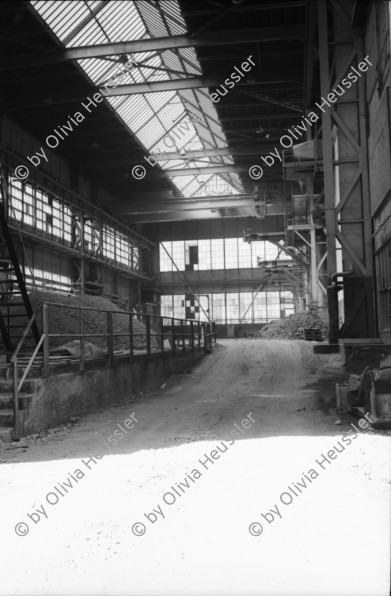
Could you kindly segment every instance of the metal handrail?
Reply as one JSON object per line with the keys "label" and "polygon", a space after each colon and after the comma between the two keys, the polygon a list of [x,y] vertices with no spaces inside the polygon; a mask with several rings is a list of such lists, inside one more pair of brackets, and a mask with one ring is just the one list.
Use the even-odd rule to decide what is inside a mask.
{"label": "metal handrail", "polygon": [[19,440],[21,434],[19,411],[19,393],[41,346],[45,339],[45,334],[42,334],[28,363],[21,379],[18,384],[18,355],[31,328],[39,312],[43,307],[43,303],[39,303],[28,323],[20,340],[12,356],[11,357],[9,366],[7,370],[6,377],[8,377],[8,372],[12,367],[13,375],[13,395],[14,417],[14,427],[12,433],[12,438],[15,440]]}
{"label": "metal handrail", "polygon": [[[152,335],[161,337],[161,353],[165,353],[164,344],[164,321],[170,321],[173,354],[180,349],[186,353],[186,341],[189,337],[189,347],[194,352],[196,348],[196,342],[198,338],[198,351],[203,346],[205,352],[210,352],[212,348],[212,342],[216,343],[216,328],[214,322],[204,322],[159,315],[146,314],[129,311],[115,311],[104,309],[77,306],[45,301],[39,303],[30,320],[10,360],[6,375],[7,379],[11,369],[13,373],[14,425],[13,434],[13,439],[18,440],[22,434],[19,412],[19,394],[39,351],[42,350],[42,373],[45,378],[50,372],[49,363],[49,339],[59,337],[78,338],[80,342],[80,370],[84,371],[85,355],[85,337],[103,337],[107,339],[107,358],[110,366],[114,366],[114,338],[119,337],[129,337],[130,351],[130,358],[133,358],[134,351],[133,338],[139,336],[146,337],[146,347],[147,357],[151,358],[151,341]],[[77,310],[80,315],[80,333],[49,333],[48,312],[49,305],[62,309],[70,309]],[[18,381],[18,356],[27,336],[39,313],[42,313],[42,333],[39,341],[25,368],[22,378]],[[107,333],[85,333],[83,321],[85,311],[104,313],[107,317]],[[113,327],[113,315],[124,315],[129,317],[129,333],[115,333]],[[145,333],[134,332],[132,321],[134,317],[145,321]],[[150,324],[152,319],[159,319],[160,333],[153,332]],[[203,342],[200,341],[203,335]]]}
{"label": "metal handrail", "polygon": [[[41,345],[44,341],[45,335],[43,334],[40,339],[40,340],[35,349],[27,366],[26,367],[22,377],[18,385],[17,386],[17,392],[19,393],[21,389],[33,362],[39,350]],[[15,394],[15,390],[14,388],[14,392]]]}
{"label": "metal handrail", "polygon": [[29,332],[34,321],[39,311],[42,307],[44,303],[40,302],[34,312],[28,323],[26,328],[13,354],[10,359],[10,365],[11,365],[17,356],[27,336],[28,332]]}

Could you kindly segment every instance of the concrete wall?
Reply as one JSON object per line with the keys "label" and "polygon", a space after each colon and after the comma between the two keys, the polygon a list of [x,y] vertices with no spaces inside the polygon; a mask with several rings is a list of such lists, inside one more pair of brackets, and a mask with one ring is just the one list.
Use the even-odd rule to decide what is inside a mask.
{"label": "concrete wall", "polygon": [[84,415],[99,409],[111,406],[120,403],[129,403],[137,393],[158,387],[168,375],[179,372],[192,366],[205,355],[203,351],[196,351],[178,355],[166,354],[164,356],[152,357],[149,361],[143,356],[134,357],[134,362],[130,363],[128,358],[118,359],[115,366],[110,367],[105,363],[87,363],[85,372],[80,372],[77,367],[68,366],[63,372],[52,373],[50,377],[43,379],[36,390],[36,394],[28,407],[25,419],[24,430],[25,435],[38,432],[69,421],[70,417]]}

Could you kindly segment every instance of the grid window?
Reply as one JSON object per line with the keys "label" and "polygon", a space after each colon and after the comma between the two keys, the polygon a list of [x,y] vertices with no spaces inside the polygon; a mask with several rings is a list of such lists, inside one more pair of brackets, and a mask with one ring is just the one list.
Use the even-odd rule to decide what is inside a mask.
{"label": "grid window", "polygon": [[225,240],[225,268],[228,269],[234,268],[238,268],[238,238],[229,238]]}
{"label": "grid window", "polygon": [[113,230],[107,226],[104,226],[103,231],[103,256],[111,260],[115,260],[115,240]]}
{"label": "grid window", "polygon": [[254,318],[254,323],[264,323],[268,322],[268,314],[267,307],[266,292],[259,292],[255,298],[253,306]]}
{"label": "grid window", "polygon": [[92,230],[91,221],[89,220],[85,220],[84,225],[84,251],[88,253],[92,253]]}
{"label": "grid window", "polygon": [[217,323],[221,324],[225,324],[226,320],[226,315],[225,294],[221,293],[218,294],[211,294],[211,301],[212,319]]}
{"label": "grid window", "polygon": [[183,243],[179,242],[180,243],[173,243],[179,245],[177,251],[178,249],[178,255],[182,254],[181,253],[181,244],[183,244],[185,257],[185,263],[186,269],[197,270],[199,269],[198,244],[197,240],[190,240]]}
{"label": "grid window", "polygon": [[269,242],[265,242],[264,245],[265,255],[265,259],[268,260],[274,260],[277,258],[278,254],[278,247],[273,244]]}
{"label": "grid window", "polygon": [[[294,309],[292,292],[285,292],[275,291],[269,292],[265,291],[257,293],[255,290],[251,292],[232,292],[211,294],[207,295],[201,294],[197,296],[199,302],[205,311],[209,310],[210,319],[219,324],[238,324],[267,323],[271,321],[293,313]],[[185,295],[166,295],[161,297],[161,314],[166,317],[185,318]],[[200,308],[196,320],[207,321],[205,313]]]}
{"label": "grid window", "polygon": [[204,322],[208,321],[211,316],[211,299],[210,295],[206,294],[196,295],[195,305],[198,309],[198,314],[195,315],[195,319]]}
{"label": "grid window", "polygon": [[224,243],[223,239],[212,239],[211,242],[211,256],[212,264],[211,269],[220,269],[220,270],[224,269]]}
{"label": "grid window", "polygon": [[251,243],[252,255],[252,267],[255,268],[258,266],[258,258],[263,261],[265,260],[265,242],[261,241],[255,241]]}
{"label": "grid window", "polygon": [[250,243],[246,243],[239,240],[238,247],[238,252],[239,268],[252,268],[252,247]]}
{"label": "grid window", "polygon": [[180,271],[185,271],[185,256],[184,245],[183,241],[177,241],[172,243],[172,258],[176,265],[176,267],[171,263],[172,270],[175,271],[177,266]]}
{"label": "grid window", "polygon": [[[185,319],[185,296],[183,295],[173,295],[173,307],[174,317],[177,318],[181,319]],[[179,325],[179,321],[175,323]]]}
{"label": "grid window", "polygon": [[253,319],[253,312],[252,301],[253,297],[252,292],[241,292],[239,295],[240,300],[239,317],[240,322],[245,323],[252,323]]}
{"label": "grid window", "polygon": [[137,246],[133,245],[132,244],[131,251],[131,257],[132,267],[135,271],[139,270],[140,264],[139,248]]}
{"label": "grid window", "polygon": [[[88,253],[102,257],[102,243],[103,245],[103,257],[112,262],[124,265],[134,270],[139,270],[140,266],[139,248],[138,244],[125,234],[83,214],[76,217],[72,217],[72,208],[61,199],[31,184],[11,178],[9,184],[9,192],[8,217],[10,222],[44,237],[48,237],[68,246],[75,246],[75,219],[84,220],[84,250]],[[80,241],[77,246],[81,251]]]}
{"label": "grid window", "polygon": [[115,243],[116,241],[116,258],[117,262],[122,264],[129,265],[130,259],[130,245],[128,241],[124,236],[120,234],[116,234]]}
{"label": "grid window", "polygon": [[173,300],[173,296],[171,295],[162,295],[161,298],[161,315],[167,317],[173,317],[174,315]]}
{"label": "grid window", "polygon": [[281,315],[281,306],[279,292],[267,292],[267,304],[268,316],[268,320],[278,319]]}
{"label": "grid window", "polygon": [[172,253],[172,242],[162,242],[159,246],[159,268],[161,272],[165,272],[172,271],[172,263],[166,251],[171,255]]}
{"label": "grid window", "polygon": [[226,294],[226,304],[227,322],[234,323],[239,323],[239,292],[231,292]]}
{"label": "grid window", "polygon": [[[214,239],[162,242],[159,251],[160,271],[164,272],[177,270],[184,271],[189,269],[196,270],[202,270],[258,268],[258,256],[261,261],[268,260],[275,260],[279,252],[278,247],[267,241],[255,241],[251,243],[245,243],[242,238]],[[291,258],[283,253],[278,257],[286,260]],[[175,266],[163,248],[164,246],[175,263]],[[198,255],[197,263],[193,255]]]}
{"label": "grid window", "polygon": [[212,270],[211,246],[211,242],[208,238],[208,240],[198,240],[198,270]]}

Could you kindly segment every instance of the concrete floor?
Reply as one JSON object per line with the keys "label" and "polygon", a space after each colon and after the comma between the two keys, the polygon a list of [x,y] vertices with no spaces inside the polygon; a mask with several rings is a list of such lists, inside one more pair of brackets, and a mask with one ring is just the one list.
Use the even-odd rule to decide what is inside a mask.
{"label": "concrete floor", "polygon": [[[1,494],[1,595],[181,595],[349,595],[385,595],[389,593],[390,519],[390,431],[360,430],[355,419],[345,415],[337,427],[335,411],[329,409],[335,382],[342,372],[339,356],[314,356],[309,343],[294,340],[221,340],[216,350],[192,370],[170,377],[164,387],[125,406],[90,415],[66,431],[50,434],[27,448],[13,448],[2,451],[0,472]],[[86,466],[89,455],[105,455]],[[327,462],[321,460],[336,445],[337,449]],[[347,439],[354,423],[359,430]]]}

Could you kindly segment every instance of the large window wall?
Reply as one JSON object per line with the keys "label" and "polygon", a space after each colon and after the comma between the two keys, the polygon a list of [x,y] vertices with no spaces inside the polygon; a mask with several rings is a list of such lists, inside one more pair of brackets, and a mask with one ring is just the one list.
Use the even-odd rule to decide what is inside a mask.
{"label": "large window wall", "polygon": [[78,250],[86,255],[90,255],[102,261],[107,262],[134,272],[140,272],[140,248],[136,239],[134,239],[111,226],[78,210],[73,211],[71,206],[60,198],[52,195],[34,185],[15,179],[11,179],[9,185],[9,192],[8,219],[9,223],[41,237],[69,248]]}
{"label": "large window wall", "polygon": [[[255,241],[251,243],[245,243],[242,238],[234,238],[163,242],[160,246],[160,272],[176,272],[176,268],[166,252],[167,251],[180,271],[190,270],[207,270],[253,268],[258,267],[258,257],[262,260],[273,260],[277,258],[279,249],[273,244],[267,241]],[[283,260],[288,259],[287,255],[281,254]]]}
{"label": "large window wall", "polygon": [[[202,307],[194,318],[204,321],[208,319],[203,311],[209,311],[209,318],[219,324],[256,323],[264,323],[290,315],[294,312],[293,296],[292,292],[280,290],[270,291],[262,291],[258,293],[254,290],[250,292],[233,292],[206,294],[196,295]],[[185,295],[161,295],[161,311],[163,316],[185,318]]]}

